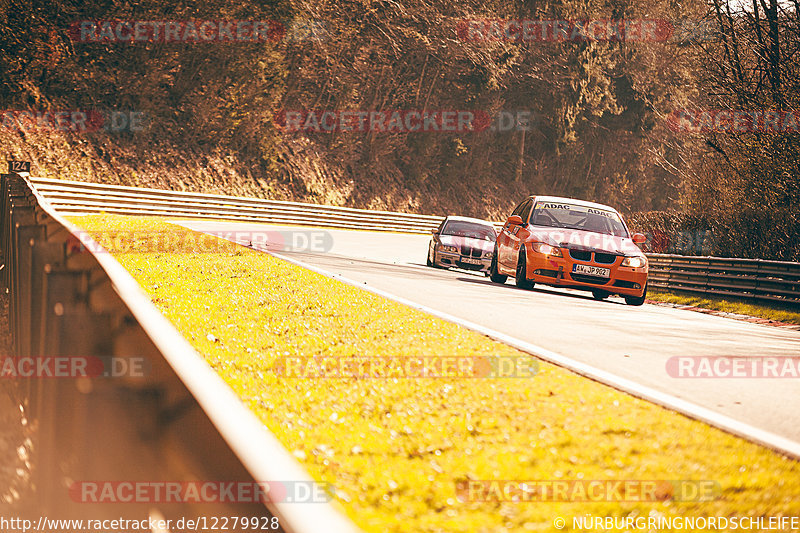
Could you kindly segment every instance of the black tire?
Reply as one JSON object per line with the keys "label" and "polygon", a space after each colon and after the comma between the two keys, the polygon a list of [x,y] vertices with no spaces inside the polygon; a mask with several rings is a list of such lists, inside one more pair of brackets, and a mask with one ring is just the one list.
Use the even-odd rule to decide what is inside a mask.
{"label": "black tire", "polygon": [[520,253],[515,274],[515,283],[518,288],[526,290],[530,290],[534,287],[535,283],[527,279],[526,272],[526,254],[524,246],[520,252]]}
{"label": "black tire", "polygon": [[592,295],[595,300],[604,300],[611,294],[606,291],[598,289],[593,289],[592,291]]}
{"label": "black tire", "polygon": [[428,267],[432,267],[433,265],[433,263],[431,259],[431,249],[429,245],[429,251],[426,257],[426,264]]}
{"label": "black tire", "polygon": [[495,248],[489,270],[489,277],[492,282],[502,284],[506,283],[508,276],[500,274],[497,269],[497,256],[498,252],[497,248]]}
{"label": "black tire", "polygon": [[[430,251],[427,259],[426,262],[427,265],[433,268],[440,269],[445,269],[446,267],[437,264],[436,261],[436,255],[435,249],[431,251]],[[431,258],[432,255],[432,260]]]}
{"label": "black tire", "polygon": [[636,306],[640,306],[644,304],[646,298],[647,292],[647,286],[646,284],[641,297],[627,297],[629,296],[624,297],[625,301],[627,305]]}

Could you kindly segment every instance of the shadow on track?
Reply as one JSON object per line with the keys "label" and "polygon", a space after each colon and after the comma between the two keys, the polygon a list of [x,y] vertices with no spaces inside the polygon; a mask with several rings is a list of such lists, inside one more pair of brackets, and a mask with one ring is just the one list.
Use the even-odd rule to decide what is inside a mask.
{"label": "shadow on track", "polygon": [[[458,277],[457,280],[463,282],[494,286],[501,288],[529,293],[537,293],[561,296],[584,300],[597,301],[591,295],[578,293],[559,291],[544,285],[536,285],[533,289],[529,290],[522,289],[511,284],[501,284],[495,283],[487,279]],[[624,301],[618,301],[606,299],[604,302],[616,305],[624,305]]]}

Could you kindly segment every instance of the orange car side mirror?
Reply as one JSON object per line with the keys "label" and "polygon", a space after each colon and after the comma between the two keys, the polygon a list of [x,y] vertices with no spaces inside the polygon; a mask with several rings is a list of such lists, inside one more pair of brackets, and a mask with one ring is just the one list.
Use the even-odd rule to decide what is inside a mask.
{"label": "orange car side mirror", "polygon": [[635,233],[632,237],[632,241],[637,244],[640,244],[646,242],[647,240],[646,236],[640,233]]}
{"label": "orange car side mirror", "polygon": [[520,216],[516,215],[512,215],[507,219],[507,224],[514,225],[522,225],[523,223],[522,219]]}

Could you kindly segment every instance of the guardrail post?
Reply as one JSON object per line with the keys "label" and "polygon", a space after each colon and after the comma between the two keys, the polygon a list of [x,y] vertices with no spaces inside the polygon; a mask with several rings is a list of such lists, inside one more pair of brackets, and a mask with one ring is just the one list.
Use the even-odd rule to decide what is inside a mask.
{"label": "guardrail post", "polygon": [[[20,286],[22,274],[20,270],[20,260],[19,256],[20,252],[20,228],[31,224],[34,220],[34,211],[32,207],[26,206],[20,207],[12,207],[11,219],[12,229],[12,238],[11,253],[9,259],[9,263],[14,267],[9,270],[9,286],[11,291],[9,301],[10,306],[13,310],[9,317],[9,323],[11,331],[15,332],[19,331],[19,319],[21,307],[21,300],[22,294]],[[13,340],[12,348],[15,354],[19,355],[20,351],[19,338],[15,337]]]}
{"label": "guardrail post", "polygon": [[32,350],[32,339],[31,308],[32,288],[34,273],[32,269],[33,265],[33,246],[35,242],[45,239],[45,227],[38,225],[25,225],[17,228],[17,239],[18,259],[17,268],[19,272],[18,278],[19,282],[17,304],[17,323],[16,336],[18,340],[17,355],[22,356],[30,356],[35,355]]}
{"label": "guardrail post", "polygon": [[[64,440],[65,431],[69,431],[73,414],[76,407],[72,392],[68,387],[70,380],[53,379],[52,383],[42,384],[41,402],[36,414],[41,428],[40,437],[40,449],[50,451],[38,455],[39,467],[38,486],[41,493],[39,498],[48,504],[59,500],[64,487],[55,487],[53,481],[64,479],[63,464],[70,462],[65,460],[68,456]],[[63,318],[67,308],[76,305],[81,289],[85,282],[83,273],[54,270],[52,265],[45,265],[42,297],[40,331],[37,353],[53,357],[57,356],[80,355],[85,342],[78,333],[77,328],[69,329]],[[73,340],[76,344],[68,350],[73,354],[67,353],[66,345]],[[64,408],[65,404],[70,406],[69,410]]]}
{"label": "guardrail post", "polygon": [[665,262],[664,267],[666,275],[666,282],[669,286],[673,285],[674,281],[673,266],[673,262],[671,258],[667,258],[664,262]]}
{"label": "guardrail post", "polygon": [[767,276],[763,272],[765,266],[766,266],[764,262],[760,260],[755,260],[755,266],[753,295],[757,297],[760,296],[760,290],[761,286],[762,276]]}
{"label": "guardrail post", "polygon": [[[34,357],[45,355],[42,351],[42,333],[43,315],[45,311],[44,305],[45,273],[46,268],[61,267],[64,262],[64,245],[60,243],[49,243],[43,240],[39,241],[34,240],[31,245],[31,273],[30,306],[27,313],[30,317],[30,355]],[[40,380],[27,380],[33,382],[30,388],[31,393],[29,402],[31,411],[36,413],[43,400]]]}

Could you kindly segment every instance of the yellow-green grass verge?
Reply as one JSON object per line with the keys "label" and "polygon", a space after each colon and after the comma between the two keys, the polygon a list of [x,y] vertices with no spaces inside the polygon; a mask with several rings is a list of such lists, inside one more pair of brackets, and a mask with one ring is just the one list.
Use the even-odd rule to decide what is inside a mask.
{"label": "yellow-green grass verge", "polygon": [[754,303],[732,297],[726,298],[693,295],[688,293],[664,291],[660,290],[648,291],[648,299],[659,302],[698,307],[723,312],[762,318],[781,322],[800,325],[800,312],[786,305],[766,303]]}
{"label": "yellow-green grass verge", "polygon": [[[574,516],[679,516],[800,516],[800,464],[764,448],[542,361],[537,376],[526,379],[283,379],[270,371],[277,358],[288,355],[363,356],[457,355],[516,356],[526,355],[480,334],[261,253],[240,247],[237,251],[216,253],[115,253],[116,257],[150,295],[153,302],[316,479],[337,486],[336,497],[352,520],[366,531],[549,531],[556,516],[566,517],[568,531]],[[536,503],[459,501],[455,483],[470,480],[579,480],[712,480],[722,488],[718,498],[708,502],[648,502]],[[87,216],[72,219],[88,231],[181,231],[162,219],[115,216]]]}

